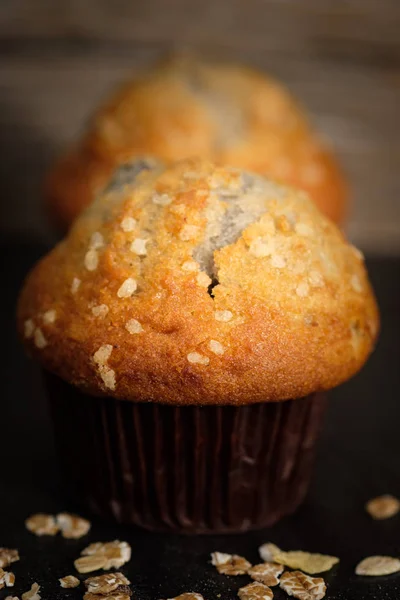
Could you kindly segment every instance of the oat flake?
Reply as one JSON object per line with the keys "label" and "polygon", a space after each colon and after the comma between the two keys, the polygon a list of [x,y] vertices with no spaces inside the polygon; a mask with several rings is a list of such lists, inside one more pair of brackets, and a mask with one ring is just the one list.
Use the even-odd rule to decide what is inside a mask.
{"label": "oat flake", "polygon": [[74,576],[70,575],[64,577],[59,579],[61,587],[64,588],[74,588],[79,586],[80,584],[80,580]]}
{"label": "oat flake", "polygon": [[59,530],[59,527],[55,519],[52,515],[43,513],[39,513],[32,515],[25,521],[25,525],[28,530],[38,536],[48,535],[53,536],[57,534]]}
{"label": "oat flake", "polygon": [[226,322],[230,321],[233,317],[233,313],[231,311],[227,310],[218,310],[220,311],[215,311],[214,316],[216,320],[222,322]]}
{"label": "oat flake", "polygon": [[130,319],[125,325],[125,327],[130,334],[136,334],[140,333],[144,331],[142,326],[140,322],[135,319]]}
{"label": "oat flake", "polygon": [[240,600],[272,600],[273,596],[273,592],[268,586],[257,582],[255,582],[239,589],[238,594]]}
{"label": "oat flake", "polygon": [[208,365],[210,361],[208,357],[201,354],[197,352],[192,352],[187,355],[187,359],[189,363],[195,364]]}
{"label": "oat flake", "polygon": [[40,349],[44,349],[48,344],[48,343],[41,329],[37,327],[34,333],[34,340],[36,347]]}
{"label": "oat flake", "polygon": [[256,581],[264,584],[271,587],[279,584],[279,577],[285,568],[281,565],[270,562],[264,562],[266,563],[259,564],[252,567],[248,570],[248,573],[252,579]]}
{"label": "oat flake", "polygon": [[399,559],[386,556],[372,556],[366,558],[359,563],[355,570],[355,574],[363,576],[380,576],[389,575],[400,571],[400,561]]}
{"label": "oat flake", "polygon": [[136,290],[137,288],[137,282],[132,278],[127,278],[121,285],[117,292],[117,296],[120,298],[126,298],[131,297]]}
{"label": "oat flake", "polygon": [[325,597],[326,587],[324,580],[321,578],[313,578],[299,571],[294,571],[290,572],[285,572],[280,579],[280,586],[288,595],[298,599],[299,600],[321,600]]}
{"label": "oat flake", "polygon": [[213,552],[211,556],[213,566],[216,566],[218,572],[222,574],[236,576],[246,574],[251,565],[245,558],[238,555],[234,555],[223,553],[217,552]]}
{"label": "oat flake", "polygon": [[41,596],[39,595],[40,587],[37,583],[32,584],[32,585],[30,590],[22,594],[22,600],[40,600]]}
{"label": "oat flake", "polygon": [[59,513],[56,518],[56,521],[61,531],[62,536],[67,539],[78,539],[86,535],[89,531],[91,527],[91,523],[87,520],[79,516],[67,513]]}
{"label": "oat flake", "polygon": [[32,319],[29,319],[24,322],[24,332],[25,338],[31,338],[34,333],[35,329],[35,327],[34,323]]}
{"label": "oat flake", "polygon": [[6,568],[10,566],[11,564],[20,560],[18,550],[14,549],[2,548],[0,548],[0,568]]}
{"label": "oat flake", "polygon": [[122,573],[116,572],[117,573],[105,574],[95,577],[88,578],[84,583],[89,593],[107,595],[117,590],[121,586],[126,586],[130,584],[130,582]]}
{"label": "oat flake", "polygon": [[137,222],[135,218],[130,217],[126,217],[122,220],[121,225],[121,227],[124,232],[130,232],[134,230],[136,226]]}
{"label": "oat flake", "polygon": [[94,543],[85,548],[81,553],[82,556],[98,556],[106,558],[105,566],[101,568],[105,570],[113,568],[120,568],[131,559],[131,547],[127,542],[116,540],[114,541],[105,543],[99,542]]}
{"label": "oat flake", "polygon": [[210,340],[209,344],[209,348],[214,354],[219,355],[223,355],[225,351],[225,350],[222,344],[219,342],[215,340]]}
{"label": "oat flake", "polygon": [[393,517],[399,512],[400,508],[400,501],[392,495],[386,494],[388,495],[383,495],[370,500],[366,505],[366,510],[373,518],[377,520],[381,520]]}

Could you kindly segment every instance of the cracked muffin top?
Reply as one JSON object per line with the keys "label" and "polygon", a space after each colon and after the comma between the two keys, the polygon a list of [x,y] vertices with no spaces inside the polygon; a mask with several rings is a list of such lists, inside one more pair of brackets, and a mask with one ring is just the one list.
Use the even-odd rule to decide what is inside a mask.
{"label": "cracked muffin top", "polygon": [[47,204],[59,227],[66,229],[80,212],[104,187],[114,169],[128,159],[144,155],[154,155],[168,162],[197,156],[224,165],[231,165],[272,177],[307,191],[322,211],[336,222],[342,222],[346,210],[347,191],[342,173],[331,152],[326,148],[310,125],[303,109],[281,84],[260,72],[240,65],[197,60],[190,57],[176,57],[154,67],[126,84],[95,112],[78,144],[59,161],[49,176],[46,187]]}
{"label": "cracked muffin top", "polygon": [[77,220],[66,239],[40,261],[28,277],[20,297],[18,312],[19,332],[30,353],[50,371],[92,395],[106,395],[133,401],[151,401],[175,404],[246,404],[295,398],[336,386],[359,370],[372,350],[378,331],[378,311],[360,252],[346,241],[335,225],[322,215],[304,193],[281,186],[261,176],[191,158],[167,167],[155,160],[140,160],[125,164],[114,175],[107,188]]}

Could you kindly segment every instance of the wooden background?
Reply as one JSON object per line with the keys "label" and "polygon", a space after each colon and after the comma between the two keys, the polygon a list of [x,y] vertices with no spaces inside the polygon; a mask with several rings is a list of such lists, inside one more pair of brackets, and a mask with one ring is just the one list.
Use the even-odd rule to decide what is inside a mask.
{"label": "wooden background", "polygon": [[112,86],[172,48],[184,48],[247,61],[265,69],[283,80],[308,108],[316,125],[333,143],[353,185],[353,208],[348,230],[351,238],[369,252],[400,253],[400,0],[26,0],[0,0],[0,160],[1,229],[9,234],[28,235],[51,240],[51,230],[40,207],[40,185],[43,174],[56,154],[77,135],[91,109]]}

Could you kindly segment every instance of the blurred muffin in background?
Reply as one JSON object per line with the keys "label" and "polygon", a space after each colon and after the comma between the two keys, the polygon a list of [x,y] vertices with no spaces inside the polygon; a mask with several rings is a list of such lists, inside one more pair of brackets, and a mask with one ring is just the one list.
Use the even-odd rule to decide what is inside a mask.
{"label": "blurred muffin in background", "polygon": [[247,67],[226,63],[209,63],[186,57],[179,57],[165,61],[126,84],[113,95],[109,101],[95,112],[83,136],[71,150],[58,161],[46,181],[46,201],[51,215],[57,226],[64,230],[68,229],[73,220],[106,184],[113,170],[128,159],[140,156],[154,155],[168,162],[197,156],[211,160],[218,164],[235,166],[270,176],[307,191],[323,213],[337,223],[342,223],[346,210],[347,189],[343,175],[333,155],[321,142],[309,123],[303,109],[282,85],[262,73]]}

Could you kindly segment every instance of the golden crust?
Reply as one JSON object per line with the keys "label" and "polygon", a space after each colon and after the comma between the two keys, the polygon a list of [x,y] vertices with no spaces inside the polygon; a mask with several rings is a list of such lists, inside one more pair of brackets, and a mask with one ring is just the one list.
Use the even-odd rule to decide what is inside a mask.
{"label": "golden crust", "polygon": [[360,252],[346,242],[339,230],[315,208],[304,193],[285,188],[264,178],[196,159],[184,161],[165,169],[161,164],[139,162],[118,173],[107,189],[76,222],[66,239],[39,263],[30,274],[21,293],[18,312],[19,332],[26,346],[44,367],[89,393],[137,401],[156,401],[174,404],[244,404],[300,397],[341,384],[361,368],[373,347],[378,331],[378,311]]}
{"label": "golden crust", "polygon": [[337,223],[343,222],[346,210],[347,190],[344,178],[334,157],[312,131],[302,110],[284,87],[257,71],[244,67],[220,64],[207,64],[182,58],[166,62],[120,89],[107,104],[98,110],[78,146],[56,164],[46,183],[46,198],[52,214],[61,227],[68,228],[72,221],[106,183],[113,169],[130,157],[153,154],[168,162],[198,156],[223,165],[230,165],[267,175],[307,191],[322,211]]}

